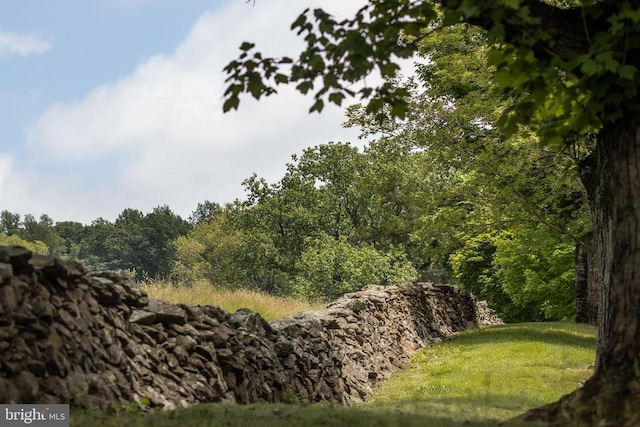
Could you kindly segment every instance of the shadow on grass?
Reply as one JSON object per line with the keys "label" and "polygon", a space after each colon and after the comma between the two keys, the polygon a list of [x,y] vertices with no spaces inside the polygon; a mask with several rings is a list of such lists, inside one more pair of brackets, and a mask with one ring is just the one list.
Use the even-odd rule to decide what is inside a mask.
{"label": "shadow on grass", "polygon": [[384,405],[391,405],[395,407],[413,408],[412,412],[417,413],[421,413],[421,408],[433,407],[446,408],[450,408],[451,412],[458,416],[460,412],[473,414],[475,419],[481,420],[487,418],[486,414],[492,413],[494,418],[498,413],[502,413],[506,418],[516,416],[528,410],[545,404],[537,399],[527,399],[527,396],[519,395],[512,395],[497,393],[487,389],[479,389],[474,392],[464,396],[448,397],[437,397],[431,398],[427,397],[401,401],[394,403],[389,403]]}
{"label": "shadow on grass", "polygon": [[[496,420],[455,420],[434,410],[433,413],[419,413],[403,410],[403,405],[407,403],[413,406],[423,404],[418,402],[398,402],[395,406],[371,407],[348,407],[332,404],[297,405],[289,404],[254,404],[250,405],[204,404],[185,409],[166,412],[115,414],[100,412],[71,413],[71,426],[118,427],[122,426],[139,427],[145,426],[162,427],[192,427],[217,426],[300,427],[328,426],[333,427],[381,427],[464,426],[481,427],[497,425]],[[529,426],[539,425],[534,423],[525,424],[504,424],[508,426],[516,425]]]}
{"label": "shadow on grass", "polygon": [[595,348],[596,342],[595,328],[587,326],[582,326],[584,333],[575,333],[575,325],[572,325],[572,329],[566,328],[564,323],[528,323],[526,324],[512,324],[492,327],[480,330],[475,330],[467,334],[462,334],[454,338],[457,344],[486,344],[510,342],[535,341],[547,344],[565,345],[583,348]]}

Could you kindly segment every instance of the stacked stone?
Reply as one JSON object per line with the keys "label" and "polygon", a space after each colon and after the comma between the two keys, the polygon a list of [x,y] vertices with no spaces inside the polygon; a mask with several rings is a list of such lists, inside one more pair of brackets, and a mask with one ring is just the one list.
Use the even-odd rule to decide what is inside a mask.
{"label": "stacked stone", "polygon": [[[304,325],[303,329],[309,330],[313,324],[316,329],[325,333],[321,340],[326,340],[326,347],[334,359],[330,365],[341,366],[340,393],[334,399],[346,404],[362,401],[371,395],[377,383],[388,378],[397,371],[408,366],[411,358],[419,349],[469,328],[501,324],[502,322],[487,305],[466,292],[449,286],[418,283],[392,286],[367,286],[363,290],[346,295],[329,305],[326,310],[301,314],[291,319],[278,320],[271,325],[285,337],[290,337]],[[303,341],[302,346],[308,345],[308,341]]]}
{"label": "stacked stone", "polygon": [[122,272],[88,272],[78,263],[34,254],[21,247],[0,247],[0,403],[57,403],[64,402],[100,408],[133,402],[168,409],[202,402],[233,401],[241,403],[331,400],[347,404],[367,399],[377,383],[406,365],[417,349],[468,328],[502,323],[486,305],[465,292],[443,285],[417,284],[384,287],[371,286],[337,300],[322,311],[304,313],[269,324],[257,314],[245,308],[231,314],[215,306],[189,306],[150,299]]}

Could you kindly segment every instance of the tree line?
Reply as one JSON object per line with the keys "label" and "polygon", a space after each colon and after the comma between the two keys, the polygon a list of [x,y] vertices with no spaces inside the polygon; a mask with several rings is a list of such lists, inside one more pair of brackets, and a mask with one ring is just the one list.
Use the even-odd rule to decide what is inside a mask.
{"label": "tree line", "polygon": [[168,206],[160,206],[145,214],[137,209],[126,208],[113,223],[103,218],[97,218],[88,225],[72,221],[54,222],[48,214],[43,214],[37,219],[32,215],[28,214],[24,216],[4,210],[0,214],[0,245],[16,244],[25,246],[37,252],[80,261],[90,270],[128,269],[139,279],[146,277],[160,277],[169,275],[175,254],[174,240],[179,236],[187,233],[192,228],[190,223],[171,211]]}

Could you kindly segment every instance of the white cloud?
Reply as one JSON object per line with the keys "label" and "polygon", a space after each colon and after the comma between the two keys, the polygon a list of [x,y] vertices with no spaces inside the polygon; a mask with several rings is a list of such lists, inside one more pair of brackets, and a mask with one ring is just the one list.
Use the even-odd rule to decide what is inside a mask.
{"label": "white cloud", "polygon": [[39,174],[32,174],[20,168],[13,155],[0,153],[0,211],[7,210],[24,215],[28,213],[38,216],[46,211],[43,207],[53,207],[55,211],[56,201],[56,195],[52,191],[46,191],[51,189],[50,182],[45,179]]}
{"label": "white cloud", "polygon": [[[127,207],[149,210],[158,204],[166,204],[185,217],[194,209],[197,203],[206,199],[223,203],[242,196],[240,182],[255,172],[273,182],[280,177],[290,156],[304,148],[334,140],[356,140],[356,132],[342,129],[343,109],[329,107],[320,115],[307,113],[312,101],[287,87],[276,96],[256,102],[248,98],[242,99],[239,112],[222,114],[224,83],[223,66],[238,55],[240,42],[247,40],[257,41],[260,50],[277,55],[296,52],[301,43],[289,29],[289,24],[307,4],[292,6],[288,0],[264,0],[252,6],[234,0],[224,9],[205,14],[196,22],[189,35],[173,52],[156,56],[145,61],[124,78],[95,88],[78,102],[64,102],[53,105],[27,130],[28,151],[42,161],[65,165],[70,170],[77,168],[76,179],[63,181],[69,188],[48,189],[49,194],[57,193],[61,199],[50,208],[53,219],[78,219],[86,222],[98,216],[112,218]],[[333,2],[325,0],[312,2],[343,16],[357,8],[362,2]],[[89,174],[83,162],[108,164],[99,177]],[[79,196],[92,203],[73,203]]]}
{"label": "white cloud", "polygon": [[80,206],[87,200],[82,200],[80,193],[74,193],[73,177],[66,176],[43,175],[40,171],[34,171],[19,164],[12,155],[5,153],[0,153],[0,211],[6,210],[23,215],[29,213],[39,217],[42,213],[55,214],[54,218],[60,220],[67,219],[56,215],[67,213],[61,202],[75,206]]}
{"label": "white cloud", "polygon": [[0,32],[0,58],[15,55],[24,56],[41,54],[52,49],[52,44],[47,40],[40,37],[8,32]]}

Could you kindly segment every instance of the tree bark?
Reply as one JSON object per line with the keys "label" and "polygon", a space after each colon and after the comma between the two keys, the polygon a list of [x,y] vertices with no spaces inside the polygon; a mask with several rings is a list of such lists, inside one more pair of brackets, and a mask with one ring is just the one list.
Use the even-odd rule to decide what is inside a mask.
{"label": "tree bark", "polygon": [[597,270],[603,285],[599,309],[597,354],[594,374],[583,387],[555,403],[529,412],[523,418],[529,420],[542,420],[554,425],[564,425],[635,426],[640,425],[640,115],[636,113],[616,122],[606,125],[598,135],[597,146],[592,162],[585,166],[583,178],[588,195],[592,214]]}
{"label": "tree bark", "polygon": [[603,338],[599,341],[597,370],[606,372],[624,365],[633,368],[633,362],[637,362],[640,351],[640,118],[637,114],[602,132],[599,142],[605,154],[603,183],[601,191],[605,193],[604,200],[610,203],[593,207],[591,212],[598,210],[602,212],[599,225],[601,230],[597,237],[597,245],[601,247],[599,255],[604,267],[604,290],[601,302],[605,308],[601,317],[603,323],[598,329]]}
{"label": "tree bark", "polygon": [[583,242],[576,242],[575,259],[575,310],[576,322],[588,324],[589,322],[589,316],[588,281],[589,277],[588,273],[589,269],[588,254],[589,251],[587,245]]}
{"label": "tree bark", "polygon": [[576,312],[576,322],[597,326],[598,311],[600,303],[602,284],[601,282],[602,278],[598,276],[595,259],[594,248],[593,235],[591,232],[581,237],[576,244],[575,257],[575,290]]}
{"label": "tree bark", "polygon": [[601,296],[603,287],[602,278],[599,274],[595,259],[595,255],[593,239],[593,235],[590,235],[587,256],[587,296],[588,318],[587,323],[594,326],[598,325],[597,321],[598,317]]}

